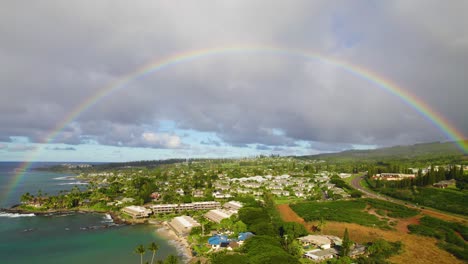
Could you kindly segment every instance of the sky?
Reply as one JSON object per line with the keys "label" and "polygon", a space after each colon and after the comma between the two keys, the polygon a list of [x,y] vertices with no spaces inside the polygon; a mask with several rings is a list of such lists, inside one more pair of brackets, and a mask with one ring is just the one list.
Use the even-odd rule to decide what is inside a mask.
{"label": "sky", "polygon": [[[464,135],[468,135],[468,28],[468,1],[397,0],[393,1],[271,1],[118,1],[3,1],[0,11],[0,161],[119,161],[201,157],[248,157],[262,154],[301,155],[449,140],[441,130],[401,99],[381,89],[376,85],[333,65],[303,57],[257,52],[220,53],[184,61],[129,81],[65,123],[80,106],[105,88],[146,64],[193,51],[237,46],[274,47],[283,50],[302,50],[366,69],[397,85],[427,104],[455,127]],[[63,130],[53,133],[64,122]]]}

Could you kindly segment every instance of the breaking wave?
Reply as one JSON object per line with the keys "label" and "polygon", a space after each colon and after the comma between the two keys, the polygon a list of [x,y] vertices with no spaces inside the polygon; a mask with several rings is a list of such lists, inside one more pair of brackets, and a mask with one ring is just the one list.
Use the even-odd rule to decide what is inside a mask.
{"label": "breaking wave", "polygon": [[32,217],[36,215],[34,213],[26,214],[12,213],[0,212],[0,217],[14,218],[25,217]]}

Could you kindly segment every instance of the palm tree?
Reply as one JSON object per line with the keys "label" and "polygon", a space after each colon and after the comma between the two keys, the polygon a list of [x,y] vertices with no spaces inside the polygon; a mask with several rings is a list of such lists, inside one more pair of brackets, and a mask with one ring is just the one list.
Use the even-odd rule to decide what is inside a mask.
{"label": "palm tree", "polygon": [[140,245],[135,248],[134,253],[139,254],[140,254],[140,263],[143,264],[143,260],[142,259],[144,253],[145,255],[146,250],[144,246],[140,244]]}
{"label": "palm tree", "polygon": [[169,255],[165,260],[165,262],[163,263],[168,264],[178,264],[179,262],[179,258],[178,260],[177,256],[173,255]]}
{"label": "palm tree", "polygon": [[149,246],[148,248],[151,252],[152,250],[153,256],[152,254],[151,264],[153,264],[155,255],[159,248],[159,247],[156,243],[152,242]]}

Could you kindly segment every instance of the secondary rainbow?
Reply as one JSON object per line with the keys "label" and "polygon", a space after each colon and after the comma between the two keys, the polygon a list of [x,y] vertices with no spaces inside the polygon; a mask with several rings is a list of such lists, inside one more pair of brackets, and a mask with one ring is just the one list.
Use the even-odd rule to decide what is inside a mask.
{"label": "secondary rainbow", "polygon": [[[283,48],[279,47],[250,45],[244,46],[233,46],[193,50],[154,60],[119,78],[108,85],[99,89],[96,93],[81,103],[59,123],[55,126],[43,141],[42,143],[51,143],[55,138],[66,126],[72,122],[82,113],[91,108],[102,100],[118,90],[125,88],[127,84],[157,72],[175,65],[192,61],[202,58],[222,55],[237,54],[249,54],[249,53],[281,56],[296,57],[304,59],[313,60],[338,68],[361,79],[363,79],[373,84],[377,87],[399,98],[433,124],[443,133],[448,140],[453,140],[460,150],[464,153],[468,153],[468,144],[464,141],[465,136],[444,117],[415,95],[400,87],[396,84],[372,71],[347,62],[329,57],[325,57],[319,54],[304,50]],[[39,148],[31,154],[21,166],[18,172],[9,183],[5,197],[7,197],[16,186],[22,177],[23,173],[31,166],[31,162],[35,160],[41,152]]]}

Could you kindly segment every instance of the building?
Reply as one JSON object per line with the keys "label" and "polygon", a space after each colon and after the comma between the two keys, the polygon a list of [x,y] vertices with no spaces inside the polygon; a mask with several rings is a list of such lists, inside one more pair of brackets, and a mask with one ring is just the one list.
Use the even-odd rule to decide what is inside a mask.
{"label": "building", "polygon": [[214,235],[208,239],[208,243],[212,248],[216,249],[222,247],[227,247],[231,241],[229,240],[227,236],[223,235]]}
{"label": "building", "polygon": [[229,210],[238,211],[243,206],[242,203],[235,201],[230,201],[226,203],[222,206],[226,209]]}
{"label": "building", "polygon": [[171,213],[177,211],[178,205],[179,204],[160,204],[158,205],[152,205],[151,208],[152,209],[154,213]]}
{"label": "building", "polygon": [[251,237],[255,235],[254,234],[250,232],[246,232],[242,233],[239,233],[238,237],[238,241],[241,242],[242,242]]}
{"label": "building", "polygon": [[352,174],[346,173],[340,173],[339,176],[341,178],[347,178],[352,176]]}
{"label": "building", "polygon": [[233,216],[234,212],[220,209],[213,209],[215,210],[211,210],[204,215],[207,219],[213,222],[219,223],[224,219],[229,218],[232,214]]}
{"label": "building", "polygon": [[320,249],[316,249],[309,251],[306,252],[303,256],[306,258],[310,259],[315,262],[320,262],[324,260],[333,258],[338,255],[338,251],[334,248],[330,248],[322,250]]}
{"label": "building", "polygon": [[322,235],[307,235],[309,236],[299,237],[298,239],[303,245],[304,246],[310,246],[310,245],[314,246],[319,247],[322,249],[328,249],[336,245],[341,245],[342,241],[339,237],[334,236]]}
{"label": "building", "polygon": [[220,203],[215,201],[208,201],[204,202],[185,203],[179,204],[166,204],[152,205],[151,208],[152,209],[154,213],[168,213],[185,211],[198,210],[208,210],[213,209],[220,208]]}
{"label": "building", "polygon": [[201,226],[200,225],[200,224],[191,217],[189,216],[179,216],[174,218],[168,223],[171,228],[179,235],[187,235],[191,232],[192,228]]}
{"label": "building", "polygon": [[455,184],[455,180],[451,179],[453,180],[446,180],[438,182],[433,184],[434,187],[438,188],[442,188],[442,189],[446,188],[451,185],[454,185]]}
{"label": "building", "polygon": [[147,218],[152,212],[151,210],[141,206],[133,206],[133,205],[131,206],[123,207],[122,212],[130,216],[135,219],[140,218]]}
{"label": "building", "polygon": [[414,178],[417,176],[415,174],[411,174],[393,173],[380,173],[382,174],[377,174],[371,177],[376,180],[397,181],[405,179]]}
{"label": "building", "polygon": [[194,210],[206,210],[220,208],[221,206],[220,202],[214,201],[207,201],[203,202],[196,202],[192,203],[194,208]]}
{"label": "building", "polygon": [[364,254],[366,253],[366,246],[358,244],[355,244],[351,247],[350,251],[349,256],[353,258]]}

